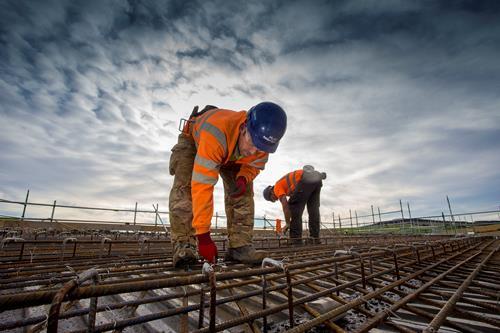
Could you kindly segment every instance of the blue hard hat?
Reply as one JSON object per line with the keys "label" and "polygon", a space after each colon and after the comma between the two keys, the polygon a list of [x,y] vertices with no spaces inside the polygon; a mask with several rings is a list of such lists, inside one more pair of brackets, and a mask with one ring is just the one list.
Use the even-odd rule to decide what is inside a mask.
{"label": "blue hard hat", "polygon": [[287,124],[287,116],[283,109],[277,104],[270,102],[263,102],[254,106],[248,111],[247,118],[247,128],[250,133],[253,143],[257,149],[270,153],[274,153],[278,146],[280,140],[285,133]]}

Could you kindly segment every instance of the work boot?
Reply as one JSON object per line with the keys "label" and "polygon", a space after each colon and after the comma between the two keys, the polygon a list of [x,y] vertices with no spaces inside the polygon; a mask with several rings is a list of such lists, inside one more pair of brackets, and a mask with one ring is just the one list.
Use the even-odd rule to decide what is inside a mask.
{"label": "work boot", "polygon": [[188,243],[176,243],[174,247],[173,258],[173,266],[177,268],[183,268],[189,265],[196,264],[198,259],[197,254],[196,246]]}
{"label": "work boot", "polygon": [[266,251],[257,250],[251,245],[247,245],[241,247],[233,248],[229,248],[227,254],[226,252],[225,260],[232,261],[237,261],[246,264],[260,264],[264,258],[268,255]]}
{"label": "work boot", "polygon": [[307,245],[317,245],[321,244],[321,240],[319,238],[311,237],[313,238],[308,238],[305,240]]}
{"label": "work boot", "polygon": [[303,240],[301,239],[296,238],[294,239],[290,239],[290,243],[292,247],[298,246],[302,246],[303,244]]}

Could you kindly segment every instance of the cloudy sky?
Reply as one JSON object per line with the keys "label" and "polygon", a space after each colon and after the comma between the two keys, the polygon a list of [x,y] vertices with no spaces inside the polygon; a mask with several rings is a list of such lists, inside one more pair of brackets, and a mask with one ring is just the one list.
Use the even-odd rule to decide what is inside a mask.
{"label": "cloudy sky", "polygon": [[[332,212],[347,217],[349,209],[368,214],[371,204],[385,211],[399,208],[399,200],[410,202],[413,216],[438,214],[446,209],[446,195],[450,196],[454,209],[461,212],[498,209],[500,202],[500,2],[496,1],[184,1],[68,1],[0,1],[0,199],[23,200],[29,188],[32,201],[41,202],[131,208],[136,201],[144,210],[157,203],[166,210],[173,177],[168,174],[169,151],[176,141],[179,118],[188,116],[194,105],[211,104],[234,110],[245,110],[261,101],[275,101],[287,111],[289,127],[281,145],[255,182],[256,215],[281,216],[280,206],[263,201],[261,190],[288,172],[309,164],[329,174],[322,191],[322,214],[327,220]],[[223,213],[221,184],[216,185],[216,212]],[[0,208],[5,213],[20,210],[4,204]]]}

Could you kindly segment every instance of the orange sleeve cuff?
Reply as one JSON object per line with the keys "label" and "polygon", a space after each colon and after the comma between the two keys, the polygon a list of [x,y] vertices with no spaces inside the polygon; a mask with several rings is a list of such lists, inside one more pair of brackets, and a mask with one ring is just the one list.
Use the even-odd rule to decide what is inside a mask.
{"label": "orange sleeve cuff", "polygon": [[210,225],[208,226],[200,226],[196,228],[195,229],[195,235],[203,234],[209,232],[210,230]]}

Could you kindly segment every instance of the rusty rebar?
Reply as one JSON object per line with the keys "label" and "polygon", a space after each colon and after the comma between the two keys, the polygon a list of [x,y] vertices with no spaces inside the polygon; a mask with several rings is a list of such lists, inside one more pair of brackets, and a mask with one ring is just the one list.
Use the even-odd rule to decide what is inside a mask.
{"label": "rusty rebar", "polygon": [[492,251],[478,264],[476,268],[455,292],[451,298],[447,302],[431,322],[426,328],[423,332],[428,333],[436,332],[442,324],[447,316],[461,297],[474,278],[477,276],[486,263],[499,249],[498,247]]}
{"label": "rusty rebar", "polygon": [[[380,312],[374,317],[367,321],[358,331],[361,332],[365,332],[374,327],[391,313],[395,311],[402,306],[407,304],[410,301],[416,298],[417,296],[428,288],[442,279],[452,272],[456,270],[466,263],[467,263],[482,253],[480,251],[455,265],[451,268],[442,273],[416,290],[411,293],[392,305],[388,311]],[[413,278],[421,274],[426,272],[426,269],[418,271],[419,274],[414,273],[410,275]],[[438,263],[441,264],[448,260],[443,260]],[[409,281],[408,276],[402,280]],[[451,257],[457,257],[460,253],[455,255]],[[438,266],[438,264],[433,264],[434,267]]]}
{"label": "rusty rebar", "polygon": [[52,302],[49,312],[48,316],[47,333],[57,333],[58,326],[59,320],[59,314],[61,305],[66,295],[78,285],[77,280],[71,280],[64,285],[55,295]]}
{"label": "rusty rebar", "polygon": [[[295,333],[304,332],[309,329],[310,329],[326,320],[330,319],[338,315],[343,312],[348,310],[354,307],[363,304],[366,300],[377,296],[400,285],[405,282],[425,272],[429,269],[437,266],[443,263],[449,259],[444,259],[436,263],[407,276],[384,287],[378,290],[374,291],[362,298],[359,298],[352,301],[333,310],[329,311],[321,316],[311,320],[296,327],[286,332],[293,332]],[[462,253],[458,253],[454,255],[453,254],[452,258],[460,255]],[[474,256],[467,259],[470,260],[476,256]],[[385,314],[384,318],[388,314],[384,313]]]}
{"label": "rusty rebar", "polygon": [[[48,316],[47,333],[57,333],[59,318],[59,314],[61,305],[65,298],[67,294],[73,290],[79,285],[90,278],[97,279],[98,273],[97,269],[91,269],[81,273],[74,279],[68,282],[57,292],[52,301]],[[97,297],[95,301],[96,302],[95,306],[97,306]],[[89,316],[89,326],[90,324],[90,314]],[[95,321],[95,315],[94,318]]]}
{"label": "rusty rebar", "polygon": [[[422,281],[428,276],[433,277],[441,272],[440,268],[444,268],[448,265],[445,261],[439,267],[429,268],[436,258],[450,262],[468,253],[461,250],[480,242],[469,239],[459,239],[441,243],[442,251],[433,243],[428,246],[420,247],[416,244],[393,250],[397,257],[397,263],[392,263],[386,255],[387,251],[372,251],[367,255],[369,244],[358,243],[355,247],[360,256],[350,254],[343,257],[323,259],[321,251],[305,249],[296,253],[284,248],[279,251],[280,255],[291,255],[292,263],[288,265],[288,274],[269,267],[262,269],[248,269],[232,268],[240,271],[226,272],[214,274],[219,281],[228,282],[234,279],[244,279],[237,283],[220,283],[214,287],[214,293],[228,286],[250,286],[254,289],[260,279],[254,277],[263,276],[267,279],[286,279],[286,283],[274,285],[262,289],[268,293],[280,291],[279,297],[272,298],[268,308],[252,313],[242,311],[239,303],[241,314],[237,319],[215,324],[215,319],[200,331],[218,331],[246,323],[253,325],[254,320],[271,315],[277,316],[279,312],[288,309],[288,319],[293,323],[295,305],[307,310],[314,318],[318,315],[304,303],[324,297],[334,297],[337,292],[350,293],[350,289],[358,290],[361,286],[371,285],[374,290],[380,286],[375,279],[391,277],[395,280],[396,264],[400,277],[407,278],[421,263],[421,267],[428,270]],[[123,264],[120,269],[113,269],[101,275],[116,278],[105,281],[100,286],[77,286],[63,301],[104,296],[130,292],[150,290],[151,286],[155,289],[194,285],[207,282],[212,286],[210,277],[192,273],[167,272],[168,262],[164,260],[152,265],[127,267]],[[104,323],[95,328],[94,332],[100,332],[114,328],[116,329],[200,310],[200,305],[188,306],[185,302],[180,308],[131,318],[132,312],[125,318],[108,323]],[[14,270],[9,270],[10,277],[5,284],[0,283],[0,287],[5,290],[21,284],[28,285],[30,281],[40,285],[50,281],[55,282],[71,279],[69,275],[57,275],[60,265],[54,267],[51,277],[42,275],[37,279],[30,278],[27,270],[25,277],[14,277]],[[261,293],[261,289],[243,293],[237,292],[227,297],[212,297],[212,287],[210,303],[219,306],[231,302],[239,302]],[[137,305],[155,302],[164,299],[186,298],[188,294],[198,294],[200,289],[181,294],[178,293],[132,301]],[[486,289],[494,280],[487,279],[471,281],[472,293],[481,292],[490,298],[495,289]],[[457,289],[465,276],[457,271],[458,275],[447,277],[439,284]],[[60,314],[59,319],[91,313],[90,305],[88,309],[77,309]],[[325,281],[332,281],[328,289],[311,293],[312,283],[328,287]],[[45,290],[26,292],[20,295],[31,297],[32,293],[45,293],[54,295],[58,290]],[[0,305],[8,299],[20,300],[15,293],[0,296]],[[119,301],[118,303],[109,304],[109,308],[119,308],[132,303]],[[369,276],[364,267],[364,261],[368,255],[370,259]],[[140,278],[126,276],[140,273],[142,268],[148,275]],[[362,302],[358,305],[349,304],[357,311],[363,311]],[[96,312],[103,311],[107,305],[96,306]],[[479,316],[471,313],[471,318],[486,322]],[[296,298],[302,291],[307,291],[307,296]],[[308,272],[306,280],[300,277],[301,272]],[[372,256],[380,258],[376,264],[371,260]],[[281,294],[287,297],[285,304],[278,303],[284,299]],[[0,331],[9,323],[4,323],[0,323]],[[143,263],[148,263],[149,259],[144,257]],[[366,294],[363,298],[370,299],[370,294]],[[455,258],[453,251],[460,251]],[[25,319],[17,324],[27,323]],[[388,318],[385,323],[391,325]],[[469,273],[468,269],[461,271]],[[122,288],[126,283],[128,288]],[[35,272],[35,265],[31,271]],[[406,281],[400,285],[407,285]],[[344,281],[339,280],[340,275]],[[228,308],[229,304],[222,308]]]}

